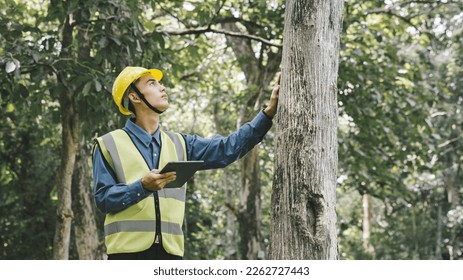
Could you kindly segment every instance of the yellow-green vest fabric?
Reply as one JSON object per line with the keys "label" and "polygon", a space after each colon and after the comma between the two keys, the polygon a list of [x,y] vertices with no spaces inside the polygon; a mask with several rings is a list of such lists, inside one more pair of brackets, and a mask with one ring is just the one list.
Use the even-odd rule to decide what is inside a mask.
{"label": "yellow-green vest fabric", "polygon": [[[105,242],[108,254],[138,252],[146,250],[154,243],[156,232],[156,215],[154,194],[150,195],[139,202],[119,212],[107,214],[105,218]],[[97,139],[99,146],[104,157],[115,173],[117,183],[131,184],[146,175],[150,170],[148,165],[139,151],[126,132],[120,129],[109,133]],[[158,191],[161,222],[162,243],[164,248],[168,253],[179,256],[184,256],[184,238],[182,228],[184,217],[186,193],[186,184],[180,188],[171,188]],[[187,160],[185,141],[180,134],[161,131],[161,149],[158,169],[162,169],[168,162]]]}

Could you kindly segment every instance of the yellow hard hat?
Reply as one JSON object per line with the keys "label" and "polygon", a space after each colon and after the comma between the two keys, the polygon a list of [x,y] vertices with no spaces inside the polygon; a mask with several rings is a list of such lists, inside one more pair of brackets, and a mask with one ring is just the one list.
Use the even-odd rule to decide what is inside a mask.
{"label": "yellow hard hat", "polygon": [[156,69],[148,69],[141,67],[136,67],[128,66],[122,70],[115,80],[112,90],[112,95],[114,100],[118,107],[120,112],[125,115],[129,115],[132,113],[128,109],[123,106],[123,98],[126,91],[132,82],[136,81],[137,79],[146,74],[149,74],[159,81],[163,78],[163,74],[160,70]]}

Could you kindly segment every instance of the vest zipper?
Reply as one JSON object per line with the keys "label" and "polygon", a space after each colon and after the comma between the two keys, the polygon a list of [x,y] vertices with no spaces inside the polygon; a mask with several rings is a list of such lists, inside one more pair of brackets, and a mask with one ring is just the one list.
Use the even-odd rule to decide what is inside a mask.
{"label": "vest zipper", "polygon": [[154,203],[156,215],[156,226],[155,243],[160,243],[162,244],[161,224],[161,221],[159,197],[158,191],[156,191],[153,193],[154,197]]}

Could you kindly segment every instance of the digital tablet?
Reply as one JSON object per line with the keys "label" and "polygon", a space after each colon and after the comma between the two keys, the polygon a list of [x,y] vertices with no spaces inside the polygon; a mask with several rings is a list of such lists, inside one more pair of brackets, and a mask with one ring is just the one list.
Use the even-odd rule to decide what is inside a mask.
{"label": "digital tablet", "polygon": [[161,174],[163,173],[175,171],[176,173],[176,180],[169,183],[164,188],[178,188],[183,186],[194,174],[204,163],[204,161],[175,161],[173,162],[168,162],[165,166],[160,172]]}

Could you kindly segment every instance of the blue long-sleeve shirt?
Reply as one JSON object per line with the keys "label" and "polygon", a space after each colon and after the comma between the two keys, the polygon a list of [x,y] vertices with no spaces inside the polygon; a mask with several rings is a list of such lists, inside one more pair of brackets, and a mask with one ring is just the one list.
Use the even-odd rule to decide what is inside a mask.
{"label": "blue long-sleeve shirt", "polygon": [[[227,137],[223,137],[218,135],[212,138],[205,138],[195,135],[182,134],[186,142],[187,154],[188,160],[204,160],[203,170],[208,169],[222,168],[241,158],[263,139],[264,136],[272,126],[272,120],[261,111],[252,121],[245,124],[236,131]],[[117,184],[113,173],[105,163],[98,145],[94,151],[93,162],[94,188],[94,196],[97,208],[104,213],[114,213],[122,210],[138,202],[152,193],[144,189],[141,183],[141,178],[135,182],[130,184]],[[137,125],[131,119],[126,122],[124,129],[129,135],[145,159],[148,164],[150,169],[157,169],[158,167],[161,144],[159,127],[153,135],[151,135],[143,129]]]}

